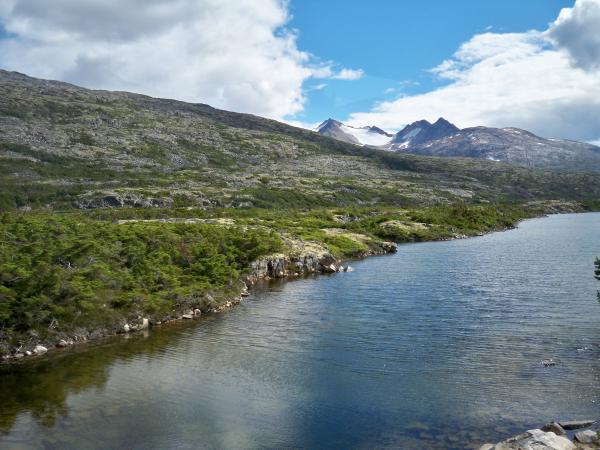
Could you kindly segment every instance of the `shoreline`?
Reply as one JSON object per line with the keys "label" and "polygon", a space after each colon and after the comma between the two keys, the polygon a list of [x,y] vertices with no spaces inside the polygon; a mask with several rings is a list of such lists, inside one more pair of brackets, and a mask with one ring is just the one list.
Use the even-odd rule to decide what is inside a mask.
{"label": "shoreline", "polygon": [[135,320],[128,320],[124,325],[108,328],[100,327],[92,330],[82,329],[69,336],[60,336],[52,342],[45,340],[35,340],[26,346],[22,345],[0,359],[0,366],[7,366],[24,363],[43,357],[51,357],[58,351],[120,336],[137,334],[152,329],[200,319],[203,315],[223,313],[240,304],[247,297],[254,286],[275,279],[289,281],[309,276],[340,273],[353,270],[347,263],[372,257],[395,253],[399,245],[386,241],[380,241],[366,252],[351,258],[334,258],[329,252],[321,254],[309,253],[297,255],[268,255],[249,264],[249,273],[236,282],[239,287],[234,294],[226,295],[218,305],[203,311],[197,308],[183,309],[159,318],[139,317]]}
{"label": "shoreline", "polygon": [[120,325],[114,324],[110,327],[97,327],[90,330],[81,328],[70,334],[62,333],[52,341],[33,338],[28,344],[12,349],[11,353],[3,355],[0,359],[0,365],[7,366],[37,359],[42,356],[51,357],[58,350],[90,343],[118,336],[142,332],[152,328],[159,328],[164,325],[196,320],[207,314],[219,314],[239,305],[249,295],[252,288],[258,284],[274,279],[289,281],[313,275],[331,274],[353,270],[348,264],[374,256],[380,256],[396,253],[401,245],[410,243],[447,241],[478,237],[493,233],[507,231],[518,228],[519,224],[526,220],[541,218],[557,214],[583,213],[591,211],[562,211],[549,210],[536,213],[521,219],[512,225],[494,228],[486,231],[469,234],[457,233],[450,237],[406,241],[396,243],[380,240],[369,246],[369,250],[347,257],[335,258],[327,251],[319,253],[309,252],[291,254],[268,255],[251,262],[248,267],[249,272],[235,283],[239,286],[227,292],[219,292],[223,297],[217,305],[204,311],[197,308],[186,308],[174,309],[171,314],[156,318],[139,316]]}

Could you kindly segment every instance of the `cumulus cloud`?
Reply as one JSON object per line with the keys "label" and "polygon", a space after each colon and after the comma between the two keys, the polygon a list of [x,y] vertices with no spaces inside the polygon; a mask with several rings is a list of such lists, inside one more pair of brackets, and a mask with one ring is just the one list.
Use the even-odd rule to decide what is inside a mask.
{"label": "cumulus cloud", "polygon": [[578,0],[574,7],[562,9],[557,19],[550,27],[547,34],[555,43],[558,47],[568,52],[574,65],[587,70],[600,68],[600,0]]}
{"label": "cumulus cloud", "polygon": [[361,69],[348,69],[344,68],[337,73],[331,76],[332,79],[345,80],[356,80],[362,78],[364,75],[364,71]]}
{"label": "cumulus cloud", "polygon": [[[580,51],[586,38],[581,42],[563,37],[561,45],[557,44],[557,29],[568,23],[585,23],[583,34],[600,29],[600,16],[591,13],[600,0],[577,0],[573,8],[561,11],[559,18],[546,31],[530,31],[522,33],[485,33],[476,35],[462,45],[453,56],[432,70],[435,75],[449,82],[445,86],[419,95],[404,95],[394,100],[377,103],[371,111],[351,113],[349,122],[355,125],[374,124],[389,129],[395,129],[419,119],[436,120],[440,115],[463,127],[482,125],[503,127],[514,126],[530,130],[543,136],[595,141],[600,139],[600,127],[596,118],[600,116],[600,71],[584,70],[593,66],[594,50]],[[574,57],[578,57],[578,68],[572,65]],[[565,50],[568,41],[570,51]]]}
{"label": "cumulus cloud", "polygon": [[62,0],[53,0],[50,8],[46,0],[1,0],[0,5],[0,22],[9,35],[0,41],[0,60],[3,68],[20,71],[38,77],[58,79],[93,88],[127,90],[151,95],[205,103],[222,108],[279,118],[302,111],[305,101],[303,84],[307,79],[322,77],[324,69],[330,78],[342,73],[334,73],[329,64],[315,62],[315,58],[297,48],[295,31],[286,28],[289,18],[286,0],[238,0],[231,2],[216,0]]}

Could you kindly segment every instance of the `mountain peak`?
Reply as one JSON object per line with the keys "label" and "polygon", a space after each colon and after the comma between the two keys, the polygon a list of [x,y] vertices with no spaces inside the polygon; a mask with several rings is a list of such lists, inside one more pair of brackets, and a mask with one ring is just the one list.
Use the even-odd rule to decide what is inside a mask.
{"label": "mountain peak", "polygon": [[441,117],[433,124],[426,120],[421,120],[414,122],[406,127],[396,134],[392,141],[392,148],[399,149],[405,149],[429,141],[442,138],[456,133],[459,129],[454,125],[445,119]]}
{"label": "mountain peak", "polygon": [[317,127],[317,131],[320,131],[325,128],[330,127],[341,127],[343,124],[341,122],[331,118],[329,118],[324,121]]}

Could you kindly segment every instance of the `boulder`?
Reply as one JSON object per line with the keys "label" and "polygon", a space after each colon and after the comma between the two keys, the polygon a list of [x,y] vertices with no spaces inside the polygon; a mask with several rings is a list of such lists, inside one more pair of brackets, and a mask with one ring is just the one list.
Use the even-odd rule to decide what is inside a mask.
{"label": "boulder", "polygon": [[552,432],[559,436],[564,436],[566,433],[562,426],[559,423],[555,422],[551,422],[544,425],[541,429],[542,431],[547,432]]}
{"label": "boulder", "polygon": [[590,444],[595,443],[600,441],[598,434],[598,432],[590,430],[584,430],[586,431],[582,431],[575,433],[575,437],[574,437],[576,441],[585,444]]}
{"label": "boulder", "polygon": [[559,422],[560,426],[564,429],[567,430],[571,430],[589,427],[591,425],[596,422],[594,421],[596,420],[581,420],[577,421],[563,421]]}
{"label": "boulder", "polygon": [[66,340],[62,339],[55,345],[58,347],[66,347],[68,344]]}
{"label": "boulder", "polygon": [[38,354],[43,354],[47,352],[48,350],[47,348],[41,345],[37,345],[34,349],[34,353],[40,355]]}
{"label": "boulder", "polygon": [[184,319],[193,319],[193,315],[191,314],[183,314],[182,317]]}
{"label": "boulder", "polygon": [[123,327],[123,331],[126,333],[130,332],[131,328],[129,324],[126,323]]}
{"label": "boulder", "polygon": [[195,316],[200,316],[202,313],[200,309],[194,309],[193,313],[194,313]]}
{"label": "boulder", "polygon": [[140,325],[140,329],[147,329],[149,326],[149,319],[147,318],[143,318],[142,320],[142,324]]}
{"label": "boulder", "polygon": [[323,273],[336,273],[337,271],[337,267],[333,263],[331,264],[322,266],[322,269]]}
{"label": "boulder", "polygon": [[511,438],[497,444],[491,447],[488,446],[486,450],[575,450],[575,444],[567,438],[562,436],[558,436],[553,432],[545,432],[539,429],[534,429],[522,434]]}

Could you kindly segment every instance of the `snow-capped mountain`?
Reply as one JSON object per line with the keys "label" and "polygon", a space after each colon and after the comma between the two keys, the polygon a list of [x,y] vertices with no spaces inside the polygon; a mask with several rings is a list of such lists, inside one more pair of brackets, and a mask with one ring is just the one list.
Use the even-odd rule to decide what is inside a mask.
{"label": "snow-capped mountain", "polygon": [[432,124],[424,119],[408,125],[394,135],[375,126],[353,127],[331,119],[324,122],[316,129],[320,133],[346,142],[400,152],[432,156],[455,157],[468,157],[508,163],[519,166],[557,170],[565,170],[600,171],[600,147],[590,144],[573,141],[556,139],[545,139],[525,130],[510,128],[475,127],[460,129],[442,117]]}
{"label": "snow-capped mountain", "polygon": [[360,145],[375,146],[385,146],[391,141],[393,134],[388,133],[381,129],[375,126],[355,127],[348,125],[330,118],[323,122],[317,127],[317,131],[321,134],[332,137],[336,139]]}

